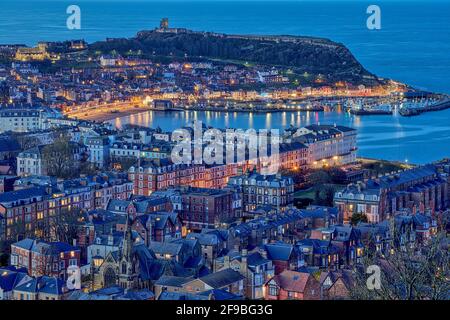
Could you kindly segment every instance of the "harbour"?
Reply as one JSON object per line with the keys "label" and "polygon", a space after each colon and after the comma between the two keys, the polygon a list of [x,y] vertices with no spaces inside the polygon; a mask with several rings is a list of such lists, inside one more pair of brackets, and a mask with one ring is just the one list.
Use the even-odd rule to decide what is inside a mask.
{"label": "harbour", "polygon": [[358,157],[375,158],[419,164],[428,163],[446,157],[450,154],[450,129],[448,122],[450,115],[450,109],[440,111],[424,113],[417,117],[404,117],[397,113],[392,115],[364,116],[353,115],[343,110],[332,112],[287,111],[272,113],[246,113],[232,112],[198,111],[191,110],[170,112],[154,111],[148,111],[122,117],[117,117],[109,122],[119,128],[127,124],[141,125],[154,128],[159,127],[164,130],[170,131],[190,124],[194,120],[199,120],[209,126],[221,128],[229,128],[282,129],[291,126],[305,126],[311,124],[334,124],[352,127],[358,129]]}

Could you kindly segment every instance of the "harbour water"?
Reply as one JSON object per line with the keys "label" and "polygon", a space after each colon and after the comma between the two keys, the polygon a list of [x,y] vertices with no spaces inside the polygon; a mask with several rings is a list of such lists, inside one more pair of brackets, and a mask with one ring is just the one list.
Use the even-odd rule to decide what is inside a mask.
{"label": "harbour water", "polygon": [[358,155],[362,157],[377,158],[389,160],[404,161],[411,163],[421,164],[441,159],[445,157],[450,157],[450,109],[442,111],[425,113],[416,117],[404,117],[397,115],[356,116],[343,112],[301,112],[251,113],[196,111],[165,112],[151,111],[120,118],[112,121],[115,126],[120,127],[128,123],[156,128],[158,126],[164,130],[173,130],[189,124],[194,120],[201,121],[210,126],[221,128],[238,128],[242,129],[251,128],[260,129],[264,128],[281,130],[290,126],[303,126],[316,123],[344,125],[358,129]]}

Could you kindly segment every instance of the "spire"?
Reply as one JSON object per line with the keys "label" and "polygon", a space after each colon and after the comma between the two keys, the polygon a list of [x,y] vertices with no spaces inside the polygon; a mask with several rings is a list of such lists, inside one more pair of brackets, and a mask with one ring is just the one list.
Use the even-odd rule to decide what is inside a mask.
{"label": "spire", "polygon": [[127,261],[131,261],[131,258],[133,246],[132,232],[130,220],[129,213],[127,213],[126,220],[126,225],[124,233],[124,238],[122,252],[122,257],[126,259]]}

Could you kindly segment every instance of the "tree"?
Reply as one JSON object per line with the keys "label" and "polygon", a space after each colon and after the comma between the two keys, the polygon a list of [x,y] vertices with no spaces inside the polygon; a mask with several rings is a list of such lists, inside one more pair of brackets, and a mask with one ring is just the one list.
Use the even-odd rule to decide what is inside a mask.
{"label": "tree", "polygon": [[345,172],[341,169],[337,167],[332,167],[329,171],[329,173],[331,177],[332,182],[337,184],[341,184],[346,181],[346,179],[347,177]]}
{"label": "tree", "polygon": [[47,169],[47,174],[51,176],[57,176],[55,177],[66,179],[71,178],[77,175],[78,169],[77,171],[78,163],[74,159],[74,149],[70,142],[69,138],[65,136],[61,136],[55,140],[53,144],[50,144],[44,147],[42,152],[43,164]]}
{"label": "tree", "polygon": [[317,170],[313,172],[308,176],[308,179],[312,185],[321,185],[329,183],[333,182],[332,181],[331,177],[327,171],[323,170]]}
{"label": "tree", "polygon": [[332,185],[326,185],[324,188],[324,192],[325,196],[324,199],[324,203],[323,205],[331,207],[333,206],[334,199],[335,189]]}
{"label": "tree", "polygon": [[316,185],[314,200],[314,204],[316,205],[325,206],[329,206],[329,207],[333,206],[334,196],[335,192],[335,188],[331,185],[324,185],[320,187]]}
{"label": "tree", "polygon": [[88,176],[94,175],[97,173],[97,169],[95,165],[92,163],[87,162],[89,161],[85,161],[80,163],[79,171],[80,175],[82,174]]}
{"label": "tree", "polygon": [[368,219],[366,214],[362,213],[356,213],[352,215],[351,220],[351,225],[355,226],[360,222],[368,222]]}
{"label": "tree", "polygon": [[[449,251],[447,246],[445,234],[441,233],[434,237],[427,243],[423,245],[415,244],[402,244],[401,237],[398,233],[393,237],[394,239],[390,252],[384,253],[375,253],[372,251],[365,254],[361,267],[356,269],[355,284],[350,293],[353,299],[376,300],[445,300],[449,299],[450,286],[450,258]],[[366,282],[368,276],[365,272],[369,266],[377,266],[381,269],[380,289],[369,290]]]}
{"label": "tree", "polygon": [[0,240],[0,266],[3,267],[8,265],[9,264],[10,252],[10,246],[11,242],[10,241]]}
{"label": "tree", "polygon": [[31,230],[27,229],[24,221],[20,220],[14,222],[14,223],[7,227],[9,231],[9,235],[8,239],[15,241],[18,241],[28,237],[32,237],[34,235],[33,230]]}
{"label": "tree", "polygon": [[49,230],[51,235],[54,240],[67,243],[73,243],[73,240],[77,238],[82,222],[81,223],[82,214],[82,210],[78,208],[72,208],[63,210],[58,214],[49,218]]}
{"label": "tree", "polygon": [[15,139],[20,146],[22,150],[26,150],[39,146],[41,143],[39,139],[35,137],[20,133],[12,133],[12,138]]}

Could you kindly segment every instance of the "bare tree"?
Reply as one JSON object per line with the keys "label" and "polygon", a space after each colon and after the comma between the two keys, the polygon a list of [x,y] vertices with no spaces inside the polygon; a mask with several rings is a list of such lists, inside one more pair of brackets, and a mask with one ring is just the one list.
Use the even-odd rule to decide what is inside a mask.
{"label": "bare tree", "polygon": [[[401,241],[401,235],[395,231],[390,249],[383,253],[368,250],[363,259],[362,265],[356,269],[355,280],[355,285],[350,292],[353,299],[373,300],[371,299],[386,300],[434,300],[449,299],[450,289],[450,263],[446,237],[444,233],[440,233],[424,244],[419,244],[416,242],[407,242]],[[367,267],[377,265],[381,271],[381,277],[380,288],[371,290],[367,285],[368,274],[366,274]]]}
{"label": "bare tree", "polygon": [[38,138],[24,134],[20,133],[21,134],[13,133],[12,136],[17,142],[20,146],[22,150],[27,150],[38,146],[42,143],[41,142]]}
{"label": "bare tree", "polygon": [[49,227],[50,233],[54,239],[54,240],[69,243],[73,243],[73,240],[77,238],[78,232],[81,226],[82,211],[78,208],[72,208],[70,209],[63,210],[58,214],[51,217],[49,221]]}
{"label": "bare tree", "polygon": [[[55,256],[52,252],[51,246],[47,245],[48,244],[43,244],[40,248],[41,250],[37,256],[35,254],[34,266],[32,266],[32,270],[33,276],[41,276],[45,275],[50,276],[55,272],[53,269],[53,264],[58,262]],[[59,264],[57,268],[59,269]]]}
{"label": "bare tree", "polygon": [[74,152],[73,148],[70,143],[70,139],[65,136],[59,136],[52,144],[48,145],[43,148],[43,161],[47,169],[47,173],[51,176],[55,176],[59,178],[70,178],[75,176],[77,172],[77,168],[78,164],[74,159]]}

